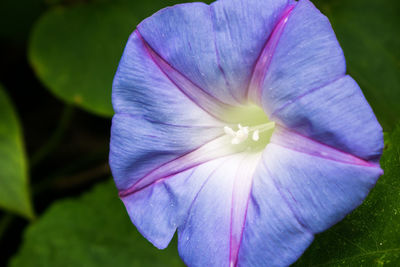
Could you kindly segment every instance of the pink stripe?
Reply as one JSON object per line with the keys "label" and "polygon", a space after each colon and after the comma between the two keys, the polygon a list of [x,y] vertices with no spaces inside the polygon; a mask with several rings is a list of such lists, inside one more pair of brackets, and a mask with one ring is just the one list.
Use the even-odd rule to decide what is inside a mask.
{"label": "pink stripe", "polygon": [[281,126],[277,126],[271,139],[271,143],[293,150],[299,152],[318,157],[343,163],[362,166],[380,168],[377,164],[370,162],[364,160],[353,155],[346,153],[324,144],[318,142],[311,139],[307,137],[294,132]]}
{"label": "pink stripe", "polygon": [[[259,158],[250,162],[250,168],[240,168],[235,179],[232,195],[231,216],[230,243],[229,266],[232,267],[237,266],[240,247],[242,241],[247,215],[248,204],[249,204],[253,178],[254,173],[259,162]],[[290,14],[295,5],[290,5],[284,10],[282,17],[277,24],[267,41],[259,57],[256,62],[247,91],[247,97],[260,105],[261,93],[261,87],[263,82],[275,50],[278,44],[280,37],[287,22]]]}
{"label": "pink stripe", "polygon": [[235,177],[234,186],[232,192],[231,212],[230,231],[230,243],[229,266],[237,266],[237,263],[240,246],[242,239],[247,216],[247,212],[251,191],[253,179],[253,176],[260,160],[262,153],[255,154],[245,154],[239,166]]}
{"label": "pink stripe", "polygon": [[242,152],[245,148],[241,146],[230,146],[231,139],[232,138],[226,135],[222,135],[193,151],[175,159],[155,169],[140,179],[132,186],[125,190],[120,190],[119,195],[121,198],[134,193],[154,184],[164,179],[209,161],[215,159]]}
{"label": "pink stripe", "polygon": [[296,5],[289,5],[285,10],[281,18],[268,39],[257,61],[253,71],[252,77],[250,81],[249,86],[247,90],[247,97],[251,100],[260,105],[261,97],[261,88],[273,56],[283,31],[290,15],[295,6]]}
{"label": "pink stripe", "polygon": [[220,120],[224,121],[228,121],[230,120],[224,115],[229,113],[229,111],[234,109],[234,107],[220,101],[196,85],[181,73],[174,68],[165,60],[153,49],[150,46],[143,38],[138,30],[134,31],[142,41],[144,46],[150,57],[159,68],[175,86],[195,104],[201,108],[212,116]]}

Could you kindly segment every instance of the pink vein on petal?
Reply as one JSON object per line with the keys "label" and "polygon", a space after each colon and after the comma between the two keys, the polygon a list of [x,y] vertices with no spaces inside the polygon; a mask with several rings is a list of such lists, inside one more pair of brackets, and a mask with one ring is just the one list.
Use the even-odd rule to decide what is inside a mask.
{"label": "pink vein on petal", "polygon": [[127,189],[119,191],[119,196],[124,197],[134,193],[154,184],[166,178],[187,170],[209,161],[215,159],[238,153],[242,151],[240,147],[233,147],[228,145],[231,141],[230,137],[226,135],[223,135],[214,139],[200,147],[169,162],[155,169],[147,174]]}
{"label": "pink vein on petal", "polygon": [[271,143],[278,145],[282,147],[313,156],[342,163],[362,166],[379,168],[379,165],[362,159],[350,154],[311,139],[298,133],[292,131],[281,126],[277,126],[273,135],[271,139]]}
{"label": "pink vein on petal", "polygon": [[279,42],[280,38],[288,20],[291,13],[295,6],[296,5],[289,5],[284,11],[282,16],[275,27],[268,39],[263,49],[258,58],[254,67],[251,79],[249,85],[247,89],[247,97],[251,100],[260,105],[261,91],[261,87],[270,64],[276,48]]}
{"label": "pink vein on petal", "polygon": [[140,34],[139,30],[134,31],[142,41],[144,46],[150,57],[159,68],[170,81],[187,97],[195,104],[201,108],[212,116],[220,120],[225,121],[229,119],[224,116],[225,112],[234,108],[232,106],[222,102],[217,99],[196,85],[181,73],[174,68],[155,51]]}
{"label": "pink vein on petal", "polygon": [[253,155],[246,154],[238,167],[238,170],[235,177],[234,186],[232,192],[231,214],[230,229],[230,249],[229,258],[230,266],[237,266],[238,255],[243,236],[244,228],[246,222],[248,206],[249,204],[254,173],[261,157],[261,152]]}

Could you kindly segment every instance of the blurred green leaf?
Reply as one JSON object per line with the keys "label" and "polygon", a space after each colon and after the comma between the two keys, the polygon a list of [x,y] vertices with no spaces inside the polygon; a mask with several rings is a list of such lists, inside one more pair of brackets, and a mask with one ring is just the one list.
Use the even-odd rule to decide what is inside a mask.
{"label": "blurred green leaf", "polygon": [[60,267],[79,266],[92,267],[127,266],[148,267],[158,266],[162,267],[173,266],[184,266],[178,255],[176,245],[171,245],[165,250],[159,250],[154,247],[140,235],[132,224],[119,198],[112,180],[98,186],[92,191],[77,199],[62,200],[52,205],[39,220],[29,227],[26,231],[22,248],[9,265],[13,267],[23,266]]}
{"label": "blurred green leaf", "polygon": [[400,1],[394,0],[315,0],[317,5],[329,18],[331,22],[344,51],[347,62],[348,71],[358,82],[385,130],[392,130],[398,121],[400,112],[400,26]]}
{"label": "blurred green leaf", "polygon": [[1,207],[29,218],[33,218],[33,211],[30,198],[28,183],[27,163],[24,148],[22,133],[18,118],[9,98],[0,84],[0,169],[0,207]]}
{"label": "blurred green leaf", "polygon": [[138,21],[134,17],[132,10],[122,5],[110,4],[101,4],[81,5],[70,7],[60,7],[52,9],[45,14],[37,23],[32,34],[29,49],[29,59],[36,73],[49,90],[66,102],[73,103],[99,115],[109,116],[113,114],[111,103],[111,89],[113,77],[126,42],[130,34],[134,29]]}
{"label": "blurred green leaf", "polygon": [[381,165],[386,173],[378,180],[377,184],[363,204],[341,222],[327,231],[317,236],[315,241],[302,257],[295,265],[296,267],[307,266],[324,266],[328,267],[345,266],[365,267],[382,266],[391,266],[396,267],[400,266],[400,124],[396,131],[388,136],[387,147],[381,160]]}

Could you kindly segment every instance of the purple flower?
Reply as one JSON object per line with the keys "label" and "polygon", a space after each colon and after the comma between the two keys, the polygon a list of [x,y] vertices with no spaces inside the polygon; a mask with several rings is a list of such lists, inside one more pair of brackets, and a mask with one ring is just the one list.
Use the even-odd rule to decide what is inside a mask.
{"label": "purple flower", "polygon": [[345,58],[329,22],[308,0],[221,0],[209,5],[198,3],[183,4],[164,9],[143,21],[130,36],[113,83],[113,103],[116,114],[113,119],[110,155],[110,162],[117,187],[132,221],[143,235],[158,248],[166,248],[177,229],[179,253],[186,265],[193,266],[287,266],[294,262],[311,243],[315,234],[323,231],[339,221],[361,203],[382,173],[379,163],[383,145],[382,130],[356,82],[346,74]]}

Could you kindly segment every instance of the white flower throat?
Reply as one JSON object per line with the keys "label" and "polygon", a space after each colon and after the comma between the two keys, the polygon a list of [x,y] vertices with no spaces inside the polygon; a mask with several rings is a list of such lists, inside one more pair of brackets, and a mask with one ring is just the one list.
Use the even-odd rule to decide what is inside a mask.
{"label": "white flower throat", "polygon": [[262,107],[251,103],[248,104],[237,106],[227,111],[224,115],[224,120],[226,124],[222,126],[224,133],[224,139],[229,150],[230,148],[238,152],[245,151],[252,153],[263,151],[270,141],[275,128],[275,123],[269,119]]}

